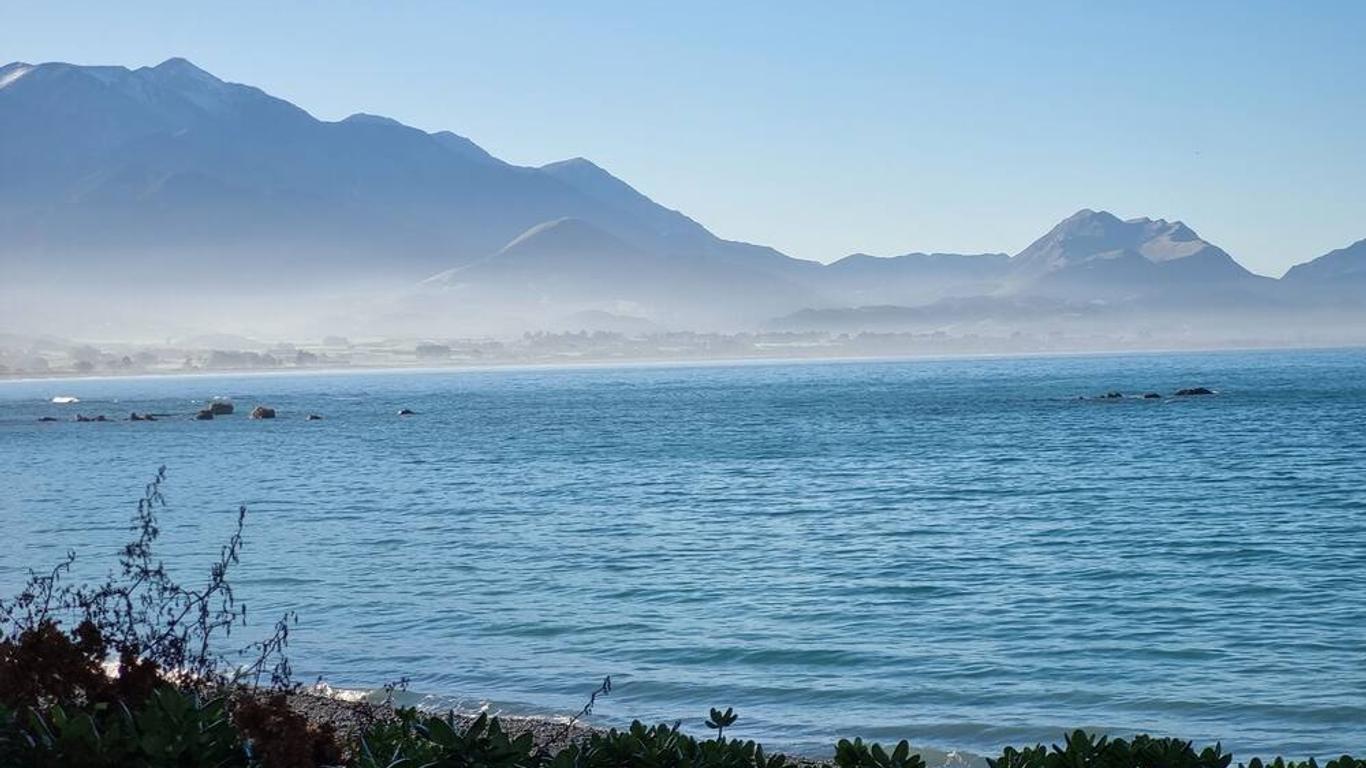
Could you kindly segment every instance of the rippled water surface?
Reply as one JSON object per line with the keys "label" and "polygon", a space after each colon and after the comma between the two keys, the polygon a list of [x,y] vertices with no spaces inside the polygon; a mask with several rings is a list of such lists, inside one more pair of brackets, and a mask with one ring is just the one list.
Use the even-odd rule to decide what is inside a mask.
{"label": "rippled water surface", "polygon": [[[164,550],[181,575],[194,575],[216,552],[240,503],[251,509],[239,588],[258,626],[286,607],[301,614],[292,649],[301,678],[324,674],[336,686],[372,686],[408,674],[414,689],[527,711],[576,710],[604,674],[616,687],[596,711],[601,720],[692,718],[719,704],[741,712],[736,734],[818,752],[842,734],[984,753],[1011,741],[1056,740],[1067,727],[1155,731],[1260,752],[1322,755],[1366,748],[1366,351],[1314,351],[980,360],[153,378],[0,383],[0,587],[75,547],[87,574],[109,568],[142,485],[161,463],[169,468]],[[1218,389],[1214,397],[1104,402],[1075,399],[1108,390],[1167,392],[1198,384]],[[239,414],[208,423],[185,419],[207,396],[232,396]],[[183,414],[151,423],[70,423],[74,412],[124,417],[132,410]],[[243,415],[256,402],[277,407],[280,419],[254,423]],[[51,405],[53,395],[80,396],[76,406]]]}

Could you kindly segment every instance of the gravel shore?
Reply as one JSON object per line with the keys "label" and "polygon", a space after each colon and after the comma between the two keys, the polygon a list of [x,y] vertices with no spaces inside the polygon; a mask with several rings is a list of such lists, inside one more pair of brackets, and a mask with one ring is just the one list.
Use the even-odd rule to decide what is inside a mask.
{"label": "gravel shore", "polygon": [[[303,690],[287,694],[290,707],[315,723],[332,725],[341,736],[352,736],[376,721],[394,718],[394,706],[389,703],[347,699]],[[505,732],[515,737],[528,732],[532,734],[535,747],[555,751],[597,729],[580,723],[570,725],[565,719],[499,715],[498,719]],[[479,713],[457,712],[453,714],[458,725],[467,726],[479,718]]]}
{"label": "gravel shore", "polygon": [[[289,694],[289,706],[313,722],[331,724],[342,737],[352,736],[376,721],[394,717],[394,706],[388,703],[352,700],[303,690]],[[498,719],[504,730],[514,737],[529,732],[533,735],[534,749],[546,749],[553,752],[563,748],[572,742],[600,729],[580,723],[570,726],[565,718],[558,718],[499,715]],[[829,765],[828,761],[789,755],[789,764],[798,768],[823,768]],[[478,718],[479,713],[457,713],[454,718],[459,725],[468,726]]]}

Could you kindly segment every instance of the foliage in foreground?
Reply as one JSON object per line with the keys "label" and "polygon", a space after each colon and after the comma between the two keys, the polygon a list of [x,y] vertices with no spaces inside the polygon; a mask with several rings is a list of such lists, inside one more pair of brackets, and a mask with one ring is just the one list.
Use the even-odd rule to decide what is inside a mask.
{"label": "foliage in foreground", "polygon": [[[0,707],[0,764],[9,768],[124,768],[281,768],[341,766],[360,768],[774,768],[794,766],[784,755],[769,754],[756,742],[722,738],[702,739],[680,732],[678,723],[649,726],[637,721],[624,730],[592,732],[556,752],[536,751],[530,732],[512,737],[497,719],[484,715],[462,728],[452,715],[424,714],[412,709],[399,709],[395,718],[374,723],[339,752],[329,755],[312,751],[318,742],[292,738],[275,741],[275,751],[261,750],[262,742],[244,729],[229,699],[208,697],[167,686],[159,689],[138,709],[95,707],[80,709],[56,704],[19,713]],[[1059,745],[1009,748],[987,762],[991,768],[1229,768],[1233,757],[1216,745],[1197,751],[1188,741],[1140,735],[1131,740],[1101,737],[1077,731]],[[839,741],[832,761],[835,768],[926,768],[924,760],[904,740],[891,749],[856,739]],[[1366,761],[1345,756],[1324,763],[1251,760],[1245,768],[1366,768]]]}
{"label": "foliage in foreground", "polygon": [[0,709],[0,764],[17,768],[55,768],[59,766],[121,767],[128,766],[203,768],[249,765],[242,734],[232,723],[224,698],[207,699],[169,686],[158,689],[137,709],[102,703],[83,708],[60,704],[27,708],[22,714]]}
{"label": "foliage in foreground", "polygon": [[281,618],[270,635],[230,654],[220,650],[236,626],[246,624],[246,607],[236,601],[228,576],[239,561],[246,510],[239,507],[235,528],[212,563],[202,586],[186,587],[173,579],[155,552],[160,529],[157,513],[163,506],[164,467],[146,487],[131,523],[132,539],[121,551],[118,570],[96,584],[68,584],[74,553],[48,572],[32,574],[26,586],[12,599],[0,600],[0,768],[111,766],[269,766],[273,768],[341,764],[342,753],[329,727],[311,723],[289,709],[282,694],[292,688],[286,655],[291,615]]}
{"label": "foliage in foreground", "polygon": [[[289,706],[288,621],[283,619],[269,638],[246,646],[247,663],[234,665],[217,647],[245,617],[245,608],[236,604],[227,576],[238,560],[245,509],[239,510],[236,528],[201,588],[189,590],[173,581],[153,554],[164,469],[148,487],[132,525],[136,538],[123,550],[119,574],[94,587],[63,584],[73,556],[47,574],[35,575],[16,599],[0,602],[0,768],[700,768],[787,768],[788,757],[767,753],[760,744],[724,736],[739,719],[734,710],[711,709],[706,725],[717,737],[703,740],[680,731],[679,725],[633,723],[628,729],[586,733],[556,751],[537,748],[530,733],[512,736],[498,719],[484,715],[464,726],[452,714],[436,715],[405,708],[344,738],[328,726],[311,722]],[[1218,745],[1197,751],[1190,742],[1142,735],[1130,739],[1099,737],[1077,730],[1060,745],[1009,748],[987,762],[991,768],[1230,768],[1233,758]],[[835,768],[927,768],[904,739],[890,749],[855,738],[834,745]],[[1277,759],[1268,765],[1254,759],[1245,768],[1320,768],[1314,761],[1296,762]],[[1366,760],[1346,756],[1326,762],[1322,768],[1366,768]],[[612,689],[608,678],[580,714],[590,714],[594,700]]]}

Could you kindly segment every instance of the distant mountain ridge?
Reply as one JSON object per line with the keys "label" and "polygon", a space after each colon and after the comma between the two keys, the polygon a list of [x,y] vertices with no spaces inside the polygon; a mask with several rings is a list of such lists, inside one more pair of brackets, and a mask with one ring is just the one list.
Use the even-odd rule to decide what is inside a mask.
{"label": "distant mountain ridge", "polygon": [[1332,251],[1311,261],[1294,266],[1284,276],[1283,280],[1299,284],[1322,283],[1333,281],[1343,281],[1366,284],[1366,238],[1346,247]]}
{"label": "distant mountain ridge", "polygon": [[658,258],[583,220],[565,217],[537,225],[521,234],[490,257],[442,272],[425,280],[424,285],[443,286],[513,277],[533,284],[544,283],[549,288],[564,288],[579,282],[586,283],[582,288],[612,290],[617,275],[647,268],[647,263]]}
{"label": "distant mountain ridge", "polygon": [[820,301],[816,293],[768,269],[762,259],[751,265],[730,262],[725,255],[709,254],[706,250],[657,252],[642,250],[586,220],[567,217],[533,226],[492,255],[432,276],[421,283],[422,298],[472,309],[480,314],[509,312],[553,324],[558,317],[582,318],[587,313],[601,312],[642,317],[694,328],[718,329],[736,327],[790,310],[791,306]]}
{"label": "distant mountain ridge", "polygon": [[679,327],[742,328],[807,309],[821,319],[854,307],[879,308],[857,317],[913,317],[930,324],[990,315],[1069,315],[1080,307],[1107,306],[1125,312],[1248,309],[1279,304],[1311,305],[1325,296],[1340,304],[1360,303],[1366,290],[1366,240],[1294,267],[1279,281],[1255,275],[1179,220],[1122,218],[1089,208],[1069,216],[1018,254],[909,253],[886,258],[855,253],[828,265],[795,259],[769,247],[722,239],[683,213],[659,204],[589,160],[577,157],[537,167],[512,166],[456,133],[423,131],[365,112],[331,123],[251,86],[226,82],[178,57],[149,68],[11,63],[0,68],[0,264],[11,284],[134,286],[163,283],[202,289],[357,283],[410,290],[412,306],[470,317],[499,313],[553,323],[556,317],[627,317]]}
{"label": "distant mountain ridge", "polygon": [[1108,212],[1083,209],[1065,219],[1013,258],[1011,267],[1017,272],[1035,275],[1065,269],[1090,261],[1116,258],[1119,253],[1132,252],[1153,263],[1167,263],[1192,258],[1201,258],[1226,264],[1230,271],[1242,275],[1250,274],[1220,249],[1203,240],[1181,221],[1169,222],[1163,219],[1138,218],[1125,221]]}
{"label": "distant mountain ridge", "polygon": [[1245,269],[1223,250],[1204,240],[1183,222],[1144,218],[1122,220],[1108,212],[1085,209],[1070,216],[1011,259],[1008,283],[1013,292],[1072,299],[1087,298],[1114,301],[1176,301],[1203,300],[1211,290],[1241,294],[1250,302],[1270,281]]}
{"label": "distant mountain ridge", "polygon": [[932,253],[914,252],[890,257],[880,257],[861,253],[849,255],[826,266],[812,279],[836,292],[846,302],[861,306],[871,306],[891,304],[925,304],[947,296],[977,295],[997,290],[1005,277],[1009,266],[1009,256],[1003,253],[979,254]]}
{"label": "distant mountain ridge", "polygon": [[[0,130],[7,139],[0,147],[0,241],[28,263],[10,266],[47,269],[49,256],[75,271],[152,274],[174,269],[197,275],[220,269],[216,256],[286,274],[322,276],[373,271],[377,261],[397,280],[414,280],[493,252],[532,226],[566,216],[588,221],[644,250],[666,253],[701,252],[718,259],[785,258],[768,249],[722,240],[677,212],[662,208],[587,161],[568,161],[541,169],[512,166],[492,157],[468,139],[448,132],[430,134],[381,117],[361,113],[337,122],[320,121],[298,108],[252,87],[224,82],[180,58],[150,68],[84,67],[67,64],[11,64],[0,70]],[[119,254],[119,264],[104,263],[108,254]]]}

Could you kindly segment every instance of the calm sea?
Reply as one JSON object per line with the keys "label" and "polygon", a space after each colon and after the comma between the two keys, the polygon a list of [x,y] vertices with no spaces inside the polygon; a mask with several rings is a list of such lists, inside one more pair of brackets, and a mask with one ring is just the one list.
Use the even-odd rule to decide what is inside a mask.
{"label": "calm sea", "polygon": [[[185,581],[198,578],[231,528],[238,504],[248,505],[247,544],[237,582],[257,629],[285,608],[299,611],[292,652],[300,679],[322,675],[338,687],[369,687],[409,675],[412,690],[471,706],[485,700],[507,713],[576,711],[604,675],[616,685],[595,711],[598,722],[681,719],[696,728],[709,706],[734,706],[742,717],[732,733],[820,754],[838,736],[854,735],[985,754],[1007,743],[1058,740],[1066,728],[1153,732],[1228,745],[1244,755],[1366,752],[1366,350],[921,361],[141,378],[0,383],[0,586],[12,591],[28,567],[46,565],[75,548],[84,574],[110,568],[143,485],[162,463],[169,468],[163,554]],[[1198,384],[1218,390],[1212,397],[1087,401],[1079,394],[1163,392]],[[210,396],[232,397],[239,413],[207,423],[186,418]],[[125,419],[130,410],[178,414],[156,422],[71,423],[75,412]],[[257,402],[277,408],[276,421],[252,422],[244,414]],[[51,405],[55,395],[79,396],[79,405]]]}

